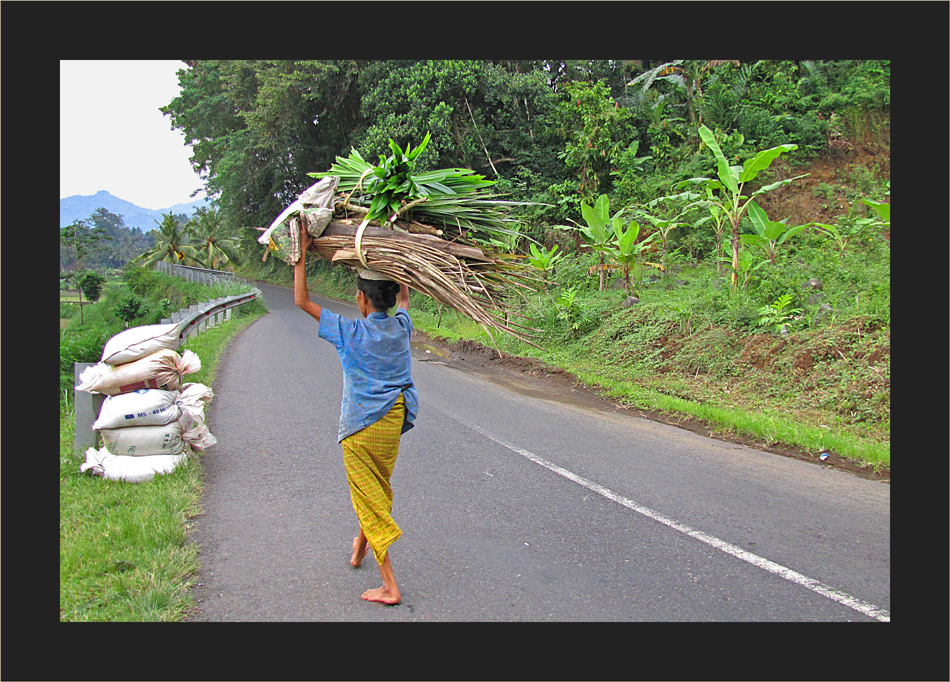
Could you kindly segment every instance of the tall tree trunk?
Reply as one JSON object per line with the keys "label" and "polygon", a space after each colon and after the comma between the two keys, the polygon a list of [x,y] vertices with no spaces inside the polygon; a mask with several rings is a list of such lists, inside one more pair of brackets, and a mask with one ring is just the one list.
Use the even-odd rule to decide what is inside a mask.
{"label": "tall tree trunk", "polygon": [[461,134],[459,128],[458,116],[453,108],[452,117],[452,131],[456,146],[456,152],[458,156],[460,166],[468,167],[465,157]]}

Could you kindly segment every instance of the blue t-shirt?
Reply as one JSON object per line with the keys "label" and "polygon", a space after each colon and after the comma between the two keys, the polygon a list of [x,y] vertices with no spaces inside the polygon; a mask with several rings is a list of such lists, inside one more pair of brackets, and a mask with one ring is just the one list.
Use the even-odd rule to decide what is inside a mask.
{"label": "blue t-shirt", "polygon": [[364,319],[351,319],[343,317],[324,307],[319,322],[319,336],[335,346],[341,361],[344,377],[338,442],[381,419],[392,409],[400,394],[404,394],[406,413],[402,433],[411,429],[418,410],[417,392],[410,372],[410,337],[413,327],[408,312],[400,307],[392,317],[382,312],[372,312]]}

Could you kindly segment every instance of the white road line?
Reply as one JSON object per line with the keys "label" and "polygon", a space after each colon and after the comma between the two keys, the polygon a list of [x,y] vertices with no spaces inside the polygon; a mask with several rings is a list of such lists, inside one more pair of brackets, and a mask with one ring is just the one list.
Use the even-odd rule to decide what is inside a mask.
{"label": "white road line", "polygon": [[864,602],[781,565],[756,555],[701,531],[693,529],[617,493],[550,462],[535,454],[495,437],[477,425],[471,424],[456,417],[458,421],[498,444],[606,498],[728,554],[812,591],[822,596],[842,604],[879,621],[890,622],[889,612],[872,604]]}

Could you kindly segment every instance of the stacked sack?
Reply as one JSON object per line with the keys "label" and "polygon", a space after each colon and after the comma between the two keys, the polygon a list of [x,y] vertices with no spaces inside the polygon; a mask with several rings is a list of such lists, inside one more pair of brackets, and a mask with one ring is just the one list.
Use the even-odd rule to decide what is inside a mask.
{"label": "stacked sack", "polygon": [[85,369],[80,375],[77,390],[106,395],[93,428],[101,435],[104,445],[100,450],[87,449],[85,462],[79,469],[113,480],[142,481],[151,479],[155,474],[169,473],[188,456],[189,450],[201,452],[217,442],[205,425],[204,406],[214,397],[211,388],[198,383],[182,383],[183,376],[197,371],[202,367],[198,356],[191,351],[176,353],[180,329],[177,323],[161,325],[149,325],[132,328],[114,336],[105,345],[100,362]]}

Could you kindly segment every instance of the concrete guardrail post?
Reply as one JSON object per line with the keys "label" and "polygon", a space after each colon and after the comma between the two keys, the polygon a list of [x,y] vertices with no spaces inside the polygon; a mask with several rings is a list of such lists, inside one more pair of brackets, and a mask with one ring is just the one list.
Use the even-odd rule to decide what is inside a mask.
{"label": "concrete guardrail post", "polygon": [[[217,326],[223,322],[223,313],[224,311],[220,308],[218,308],[215,313],[213,317],[213,326]],[[226,300],[226,298],[219,298],[215,300],[215,304],[219,305],[223,304]]]}
{"label": "concrete guardrail post", "polygon": [[[180,310],[178,314],[178,318],[176,321],[180,322],[184,320],[190,316],[190,310],[186,308]],[[186,339],[190,333],[190,329],[189,332],[182,340]]]}
{"label": "concrete guardrail post", "polygon": [[[198,324],[198,331],[199,333],[207,330],[208,326],[208,318],[207,316]],[[199,311],[203,310],[207,311],[207,308],[199,308]]]}
{"label": "concrete guardrail post", "polygon": [[[76,451],[84,451],[91,447],[95,449],[98,445],[98,434],[92,427],[98,417],[100,409],[106,397],[105,395],[74,390],[74,445]],[[82,371],[96,363],[74,363],[74,387],[80,384],[79,378]]]}

